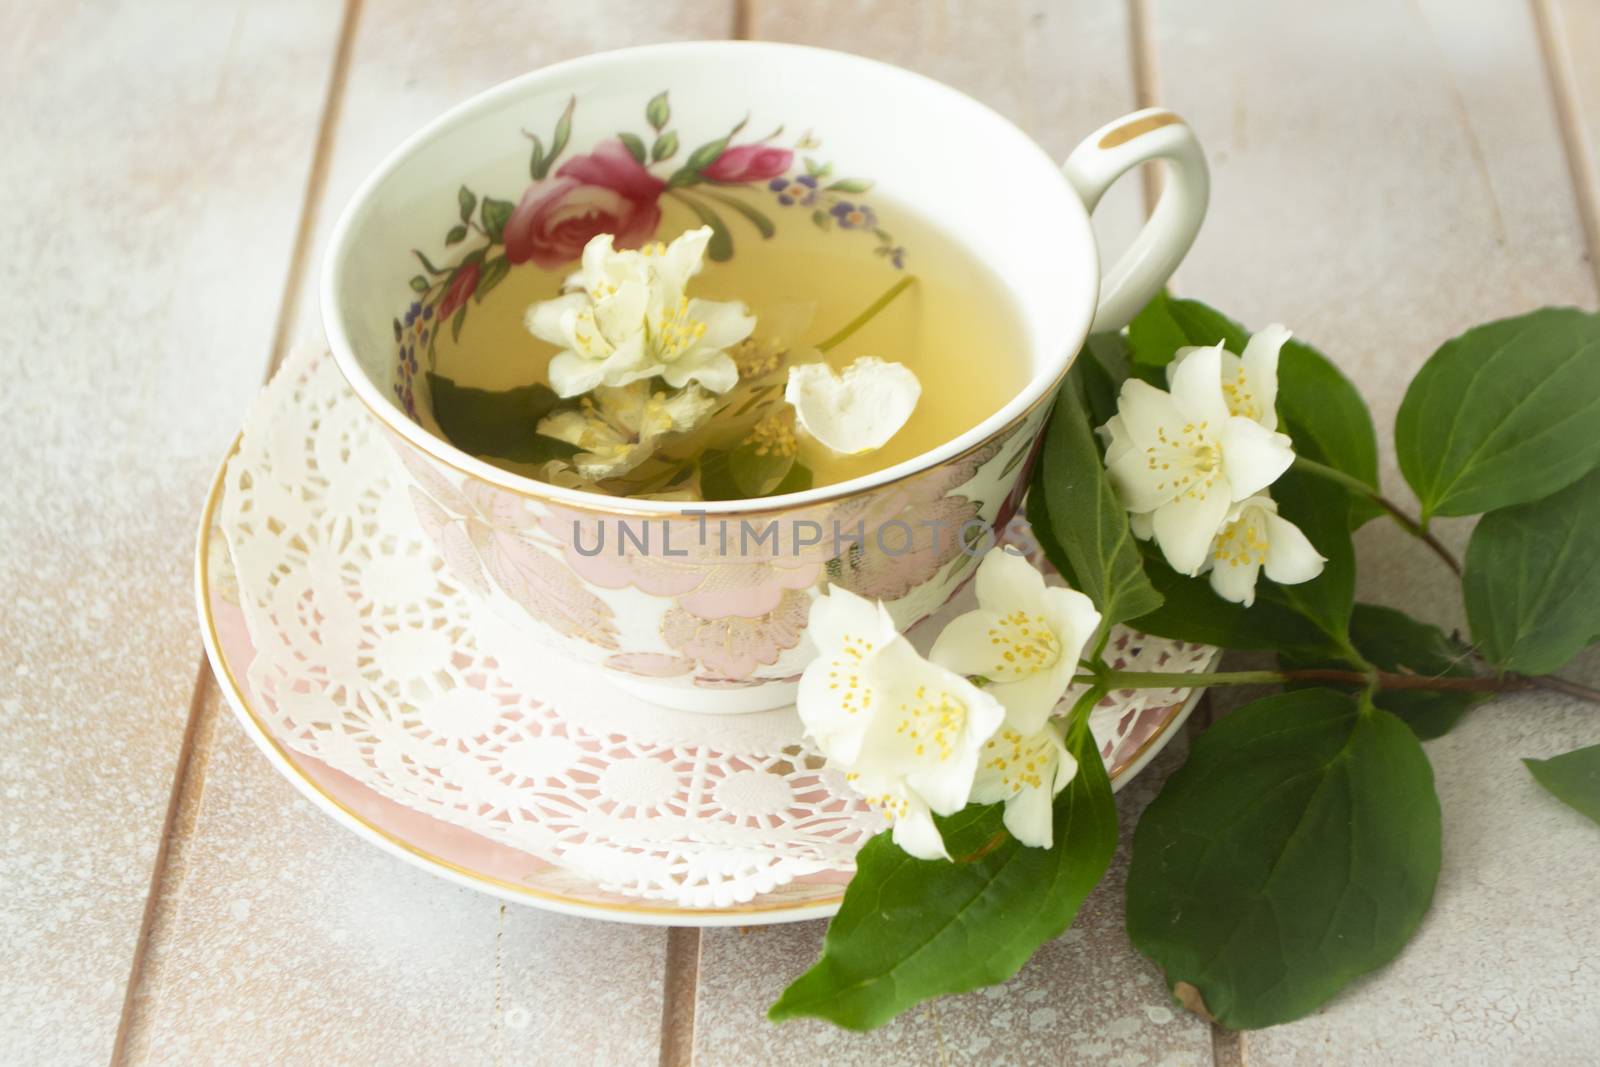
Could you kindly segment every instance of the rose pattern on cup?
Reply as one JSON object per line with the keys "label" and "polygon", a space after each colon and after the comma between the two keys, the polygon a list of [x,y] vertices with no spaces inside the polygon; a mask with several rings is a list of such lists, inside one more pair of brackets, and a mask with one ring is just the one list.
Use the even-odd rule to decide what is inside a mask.
{"label": "rose pattern on cup", "polygon": [[412,298],[404,315],[392,320],[399,367],[391,391],[408,416],[417,422],[416,383],[422,361],[432,370],[440,328],[458,336],[471,310],[516,268],[528,264],[554,271],[579,261],[585,244],[597,234],[611,233],[619,249],[639,248],[657,236],[665,196],[679,200],[715,232],[707,253],[716,262],[733,257],[736,237],[724,217],[746,219],[764,240],[776,231],[764,208],[771,192],[781,207],[813,208],[810,221],[820,229],[865,232],[876,240],[872,252],[903,270],[907,254],[860,196],[873,188],[871,180],[835,176],[832,165],[806,154],[821,146],[809,129],[789,146],[775,143],[783,127],[763,139],[738,142],[746,122],[682,155],[666,90],[649,99],[640,132],[621,132],[598,140],[585,152],[566,153],[574,131],[578,100],[572,96],[548,142],[532,133],[531,184],[509,198],[481,195],[464,183],[457,191],[456,215],[443,240],[444,249],[467,248],[451,260],[414,251],[421,270],[409,279]]}
{"label": "rose pattern on cup", "polygon": [[619,139],[600,142],[589,154],[575,156],[560,167],[554,177],[535,182],[524,193],[504,228],[505,255],[513,267],[530,261],[545,269],[556,269],[579,259],[586,242],[599,233],[613,233],[618,248],[638,248],[653,237],[661,219],[659,200],[667,188],[666,182],[652,175]]}

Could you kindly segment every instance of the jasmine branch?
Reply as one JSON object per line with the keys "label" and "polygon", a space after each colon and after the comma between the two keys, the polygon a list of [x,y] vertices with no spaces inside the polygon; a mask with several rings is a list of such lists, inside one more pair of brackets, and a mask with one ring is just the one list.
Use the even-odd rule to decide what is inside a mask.
{"label": "jasmine branch", "polygon": [[1103,686],[1110,689],[1135,688],[1187,688],[1195,686],[1268,685],[1296,682],[1322,682],[1355,686],[1375,685],[1375,689],[1497,693],[1522,691],[1538,688],[1552,689],[1590,702],[1600,703],[1600,690],[1551,677],[1534,677],[1512,673],[1501,676],[1428,676],[1375,670],[1370,672],[1338,669],[1307,668],[1286,670],[1260,670],[1200,673],[1123,671],[1109,670],[1075,676],[1074,683]]}
{"label": "jasmine branch", "polygon": [[839,330],[815,346],[823,353],[827,353],[866,325],[916,280],[915,276],[907,275],[899,280],[863,311]]}
{"label": "jasmine branch", "polygon": [[1370,500],[1381,508],[1404,530],[1424,543],[1460,578],[1462,572],[1461,564],[1454,556],[1427,528],[1422,522],[1409,514],[1398,505],[1364,482],[1337,469],[1297,455],[1293,465],[1297,469],[1335,483],[1355,494]]}

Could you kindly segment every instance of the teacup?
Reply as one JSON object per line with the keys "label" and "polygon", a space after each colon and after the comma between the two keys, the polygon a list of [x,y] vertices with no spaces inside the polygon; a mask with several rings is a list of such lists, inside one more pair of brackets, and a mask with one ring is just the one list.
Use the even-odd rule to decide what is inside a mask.
{"label": "teacup", "polygon": [[[685,710],[731,712],[765,710],[792,701],[798,676],[814,653],[805,631],[810,601],[831,583],[884,602],[903,629],[932,613],[957,591],[1020,502],[1055,391],[1089,332],[1119,329],[1163,285],[1196,236],[1208,197],[1207,165],[1191,130],[1171,112],[1153,108],[1119,119],[1091,135],[1059,166],[1013,124],[961,93],[917,74],[848,54],[769,43],[707,42],[628,49],[561,63],[493,88],[445,114],[397,149],[361,187],[334,230],[320,292],[331,349],[351,387],[389,431],[420,520],[456,579],[524,631],[649,701]],[[994,271],[1016,298],[1028,347],[1029,383],[996,414],[928,453],[865,477],[784,496],[704,504],[616,498],[512,475],[456,448],[431,428],[415,338],[442,323],[412,303],[419,251],[441,273],[462,258],[444,241],[464,185],[498,202],[489,255],[450,275],[459,289],[481,285],[489,272],[574,261],[595,232],[639,234],[651,227],[667,168],[617,139],[662,91],[670,91],[672,120],[685,146],[714,142],[747,115],[750,127],[816,130],[836,164],[936,224]],[[1171,163],[1163,194],[1152,217],[1103,281],[1088,213],[1117,177],[1158,157]],[[530,179],[530,131],[550,130],[567,126],[563,159],[584,161]],[[773,167],[746,149],[716,171],[736,178]]]}

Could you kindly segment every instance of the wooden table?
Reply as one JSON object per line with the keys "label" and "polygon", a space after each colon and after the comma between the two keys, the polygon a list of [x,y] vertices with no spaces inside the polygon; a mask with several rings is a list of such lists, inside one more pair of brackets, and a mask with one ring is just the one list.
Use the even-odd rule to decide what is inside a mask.
{"label": "wooden table", "polygon": [[[754,1063],[1587,1063],[1600,1039],[1596,828],[1538,791],[1517,760],[1600,741],[1596,711],[1542,692],[1498,701],[1430,747],[1445,811],[1445,862],[1434,909],[1399,961],[1299,1023],[1240,1036],[1179,1011],[1121,930],[1122,860],[1071,929],[1006,986],[926,1005],[872,1036],[762,1021],[763,1007],[818,951],[822,924],[704,932],[637,928],[550,916],[456,888],[364,845],[306,804],[254,749],[222,703],[200,654],[188,580],[194,523],[206,483],[262,376],[291,340],[318,333],[313,283],[329,223],[361,177],[403,136],[448,106],[503,79],[570,55],[665,39],[738,36],[808,42],[877,56],[948,81],[1009,115],[1059,157],[1101,121],[1158,100],[1190,118],[1208,147],[1215,177],[1211,218],[1175,284],[1256,324],[1279,318],[1332,355],[1358,380],[1386,429],[1410,374],[1438,343],[1471,323],[1548,303],[1595,305],[1600,208],[1594,145],[1600,123],[1600,5],[1593,0],[1357,0],[1316,6],[1245,0],[737,0],[432,3],[419,0],[16,2],[0,10],[0,128],[4,501],[0,506],[0,789],[0,1058],[9,1063],[749,1064]],[[1361,533],[1362,595],[1455,624],[1461,612],[1430,559],[1391,527],[1375,523]],[[1143,206],[1133,181],[1104,204],[1097,222],[1110,243],[1129,234]],[[1125,830],[1181,754],[1173,751],[1120,798]],[[1388,452],[1384,480],[1404,491]]]}

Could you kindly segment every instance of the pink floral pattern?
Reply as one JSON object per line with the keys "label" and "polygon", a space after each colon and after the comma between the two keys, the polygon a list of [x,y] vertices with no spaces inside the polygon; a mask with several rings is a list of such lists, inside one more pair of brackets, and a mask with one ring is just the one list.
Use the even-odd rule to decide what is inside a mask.
{"label": "pink floral pattern", "polygon": [[[1008,521],[1022,498],[1043,414],[1040,410],[964,456],[911,477],[842,499],[759,516],[629,518],[559,506],[466,477],[461,484],[398,439],[394,439],[413,481],[412,496],[419,520],[459,579],[482,596],[498,589],[537,621],[603,650],[592,662],[639,678],[709,689],[740,689],[789,679],[803,664],[802,647],[811,598],[830,582],[889,604],[901,626],[912,626],[960,589],[996,523]],[[657,603],[638,618],[640,592]],[[812,530],[798,546],[796,530]],[[624,633],[622,603],[631,625]]]}
{"label": "pink floral pattern", "polygon": [[705,669],[726,678],[741,679],[776,661],[782,652],[798,645],[809,602],[805,591],[819,583],[830,546],[824,543],[792,553],[740,547],[740,526],[709,520],[633,520],[599,517],[555,507],[540,520],[544,531],[564,545],[564,559],[574,572],[602,589],[632,588],[673,601],[660,626],[664,642]]}
{"label": "pink floral pattern", "polygon": [[758,616],[726,615],[714,618],[707,618],[686,610],[680,601],[666,612],[661,624],[661,635],[667,643],[693,659],[716,680],[742,680],[750,678],[761,667],[776,663],[781,653],[798,645],[806,624],[811,597],[798,589],[784,591],[773,609]]}
{"label": "pink floral pattern", "polygon": [[897,601],[936,576],[941,568],[960,557],[969,564],[977,557],[964,551],[965,539],[993,527],[989,522],[980,527],[982,502],[953,492],[970,481],[984,465],[995,458],[1015,434],[1015,428],[953,462],[842,503],[830,520],[849,530],[862,526],[869,535],[828,565],[829,579],[860,595],[886,601]]}
{"label": "pink floral pattern", "polygon": [[479,480],[469,479],[460,491],[402,448],[398,454],[415,480],[409,491],[421,530],[432,540],[454,576],[473,591],[486,596],[491,583],[531,616],[563,634],[609,650],[619,648],[613,609],[586,588],[560,559],[521,534],[522,499]]}

